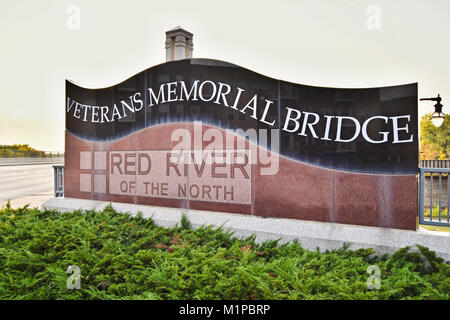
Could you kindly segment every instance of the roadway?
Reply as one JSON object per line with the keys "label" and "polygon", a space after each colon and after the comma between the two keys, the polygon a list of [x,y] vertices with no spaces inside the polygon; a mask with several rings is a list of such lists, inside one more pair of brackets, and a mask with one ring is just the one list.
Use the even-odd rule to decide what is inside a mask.
{"label": "roadway", "polygon": [[35,165],[22,165],[0,166],[0,205],[4,205],[7,200],[11,200],[13,207],[19,207],[28,203],[32,206],[39,206],[47,199],[53,196],[54,185],[53,170],[52,164],[37,164]]}

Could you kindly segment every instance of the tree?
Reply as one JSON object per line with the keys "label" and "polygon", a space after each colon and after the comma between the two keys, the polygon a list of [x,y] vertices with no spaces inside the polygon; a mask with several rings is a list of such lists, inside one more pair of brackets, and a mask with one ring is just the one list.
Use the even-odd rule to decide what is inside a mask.
{"label": "tree", "polygon": [[446,116],[443,123],[440,127],[435,127],[431,121],[431,112],[422,116],[420,124],[420,131],[421,135],[420,146],[421,147],[420,158],[422,160],[441,160],[450,159],[450,116]]}
{"label": "tree", "polygon": [[49,155],[46,155],[44,151],[42,151],[35,149],[31,147],[27,144],[15,144],[13,145],[0,145],[0,158],[2,157],[6,158],[25,157],[36,157],[43,158],[41,157],[46,157]]}

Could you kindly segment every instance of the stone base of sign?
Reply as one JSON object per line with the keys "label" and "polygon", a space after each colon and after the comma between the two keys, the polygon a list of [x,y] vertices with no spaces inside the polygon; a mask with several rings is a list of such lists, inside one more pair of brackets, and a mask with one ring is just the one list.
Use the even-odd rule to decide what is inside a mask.
{"label": "stone base of sign", "polygon": [[[198,123],[179,122],[152,126],[112,141],[98,142],[84,140],[66,131],[65,141],[66,145],[64,176],[65,180],[64,195],[73,198],[166,207],[188,210],[216,211],[274,218],[282,218],[408,230],[416,230],[417,194],[417,174],[372,174],[338,170],[310,164],[273,153],[267,168],[265,160],[267,150],[237,134],[215,126]],[[240,169],[231,166],[231,160],[226,160],[225,167],[218,167],[199,160],[195,161],[194,152],[206,152],[210,146],[205,139],[201,148],[195,145],[195,140],[209,135],[209,129],[222,139],[223,151],[213,153],[235,155],[244,154],[256,163],[248,163]],[[171,138],[173,132],[184,132],[191,144],[185,147],[187,159],[193,161],[187,165],[168,165],[168,155],[174,151],[178,143]]]}
{"label": "stone base of sign", "polygon": [[151,206],[69,198],[51,198],[42,205],[43,208],[60,211],[89,210],[101,210],[110,203],[115,210],[135,215],[140,211],[145,218],[152,218],[157,225],[165,227],[172,227],[176,224],[180,225],[181,217],[183,213],[187,216],[193,228],[197,228],[203,225],[223,226],[227,230],[233,231],[235,236],[248,236],[252,234],[256,235],[256,241],[260,243],[266,240],[279,239],[283,242],[298,240],[304,248],[312,250],[318,248],[322,251],[341,248],[344,243],[350,244],[350,249],[373,248],[378,254],[391,253],[405,246],[413,246],[417,244],[427,247],[441,257],[448,261],[450,260],[450,233],[437,232],[432,234],[423,230],[414,231],[375,227],[370,227],[321,222],[276,218],[267,218],[245,215],[206,211],[190,210]]}

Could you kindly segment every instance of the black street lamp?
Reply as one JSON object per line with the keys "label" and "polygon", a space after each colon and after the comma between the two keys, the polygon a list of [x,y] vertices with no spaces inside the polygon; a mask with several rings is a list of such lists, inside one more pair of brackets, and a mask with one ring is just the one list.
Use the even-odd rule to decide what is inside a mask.
{"label": "black street lamp", "polygon": [[420,101],[424,101],[425,100],[430,101],[434,101],[438,102],[434,105],[435,108],[435,112],[432,114],[431,119],[431,120],[434,126],[439,127],[441,126],[444,121],[445,116],[442,112],[442,107],[444,106],[440,103],[442,100],[442,99],[438,93],[438,96],[435,98],[424,98],[420,99]]}

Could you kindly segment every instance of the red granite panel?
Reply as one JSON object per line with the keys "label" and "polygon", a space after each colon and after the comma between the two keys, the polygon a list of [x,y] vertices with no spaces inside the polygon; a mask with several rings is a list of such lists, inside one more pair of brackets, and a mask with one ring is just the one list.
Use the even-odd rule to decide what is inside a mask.
{"label": "red granite panel", "polygon": [[404,175],[402,176],[397,176],[394,180],[394,194],[392,206],[393,206],[395,220],[393,228],[396,228],[412,230],[416,230],[417,226],[418,208],[418,177],[414,175]]}
{"label": "red granite panel", "polygon": [[85,199],[92,199],[92,192],[80,192],[80,174],[84,173],[86,174],[90,174],[90,170],[80,170],[80,151],[91,151],[91,147],[89,143],[83,140],[77,138],[68,132],[66,130],[65,135],[65,143],[66,147],[65,152],[64,191],[65,198],[66,197]]}
{"label": "red granite panel", "polygon": [[136,204],[147,205],[177,208],[186,209],[187,207],[187,200],[181,199],[172,199],[164,198],[148,197],[138,196],[136,197],[137,201]]}
{"label": "red granite panel", "polygon": [[335,176],[334,191],[336,222],[341,223],[392,228],[415,230],[416,226],[417,204],[417,188],[416,177],[412,175],[378,175],[360,174],[340,172],[336,171]]}
{"label": "red granite panel", "polygon": [[217,202],[195,201],[189,200],[189,209],[198,210],[211,211],[215,211],[232,213],[247,214],[252,215],[252,205],[234,204]]}
{"label": "red granite panel", "polygon": [[[108,170],[108,188],[107,201],[115,202],[136,203],[136,188],[132,189],[131,190],[130,194],[123,194],[111,193],[114,188],[119,188],[118,184],[123,180],[129,182],[129,179],[121,179],[120,181],[116,181],[112,180],[111,175],[111,152],[120,151],[129,151],[133,153],[135,152],[137,144],[136,141],[136,134],[131,134],[121,139],[108,143],[108,142],[103,144],[103,148],[110,152],[108,154],[108,159],[109,159],[107,168]],[[135,176],[133,174],[131,180],[135,180]],[[115,186],[111,185],[115,182]],[[122,161],[126,161],[123,158]]]}
{"label": "red granite panel", "polygon": [[255,199],[254,203],[256,215],[319,221],[333,221],[332,200],[332,171],[311,166],[282,157],[279,157],[279,172],[275,175],[261,175],[260,172],[261,165],[256,165],[255,169],[256,173],[255,180]]}
{"label": "red granite panel", "polygon": [[[274,175],[263,175],[261,170],[264,166],[258,162],[261,150],[253,144],[242,138],[218,128],[190,123],[175,123],[156,126],[142,130],[112,142],[90,143],[77,138],[66,132],[65,185],[65,196],[69,197],[182,208],[228,212],[266,216],[309,220],[415,230],[417,210],[417,178],[413,175],[402,176],[362,174],[331,170],[309,165],[280,156],[278,172]],[[108,160],[111,151],[133,151],[170,150],[180,143],[179,135],[185,135],[185,149],[198,149],[207,147],[213,140],[217,149],[250,149],[253,162],[251,169],[251,190],[246,191],[250,196],[251,202],[244,204],[194,200],[188,196],[182,199],[136,196],[136,188],[131,195],[110,194],[110,160],[106,164],[106,170],[80,170],[80,151],[92,151],[92,159],[95,151],[106,151]],[[107,174],[106,194],[95,192],[80,192],[80,173]],[[192,164],[188,169],[186,180],[200,182],[192,173]],[[230,185],[231,181],[222,178],[224,185]],[[209,141],[201,141],[203,133]],[[210,177],[206,179],[210,183],[214,178]]]}
{"label": "red granite panel", "polygon": [[[382,206],[385,207],[387,197],[383,197],[384,191],[382,196],[377,195],[377,190],[381,177],[377,175],[355,174],[335,171],[334,178],[334,184],[335,222],[370,226],[379,226],[379,210]],[[389,184],[391,181],[387,181]]]}
{"label": "red granite panel", "polygon": [[[135,133],[136,145],[136,150],[170,150],[177,145],[180,141],[178,137],[183,136],[184,138],[184,133],[190,133],[190,128],[192,125],[185,123],[169,123],[171,124],[158,125],[145,129],[139,131]],[[172,132],[173,134],[173,140],[172,137]]]}

